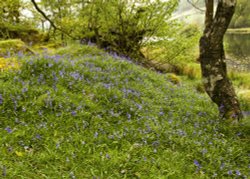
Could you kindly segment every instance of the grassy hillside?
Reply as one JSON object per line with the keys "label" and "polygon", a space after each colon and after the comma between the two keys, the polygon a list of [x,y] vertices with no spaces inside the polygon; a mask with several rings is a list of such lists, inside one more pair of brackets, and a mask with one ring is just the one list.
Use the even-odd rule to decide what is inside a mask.
{"label": "grassy hillside", "polygon": [[15,57],[18,68],[10,68],[0,71],[0,173],[2,178],[126,178],[210,178],[237,177],[245,178],[249,177],[249,138],[249,125],[243,122],[240,126],[229,127],[225,122],[218,119],[216,108],[205,95],[200,94],[184,83],[177,84],[171,83],[171,76],[156,73],[135,65],[127,59],[105,53],[91,46],[83,46],[79,49],[75,47],[71,48],[60,49],[53,55],[47,54]]}

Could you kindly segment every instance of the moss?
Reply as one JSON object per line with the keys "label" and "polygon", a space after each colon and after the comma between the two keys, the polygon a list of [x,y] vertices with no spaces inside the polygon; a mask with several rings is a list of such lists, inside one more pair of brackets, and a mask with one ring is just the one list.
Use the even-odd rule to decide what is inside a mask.
{"label": "moss", "polygon": [[3,56],[1,57],[7,56],[18,53],[19,52],[27,52],[34,53],[33,50],[32,50],[28,47],[27,47],[25,43],[19,39],[8,39],[10,40],[6,40],[0,41],[0,57]]}
{"label": "moss", "polygon": [[20,65],[17,60],[18,59],[12,58],[1,58],[0,56],[0,71],[4,71],[12,69],[17,69],[21,66]]}
{"label": "moss", "polygon": [[201,93],[205,93],[205,89],[203,84],[200,82],[196,84],[195,87],[197,91]]}
{"label": "moss", "polygon": [[16,25],[8,24],[1,24],[0,22],[0,29],[1,33],[0,34],[0,38],[7,39],[20,39],[25,42],[30,43],[30,42],[35,43],[41,42],[45,40],[46,38],[46,34],[41,33],[36,29],[33,28],[26,24],[14,24]]}
{"label": "moss", "polygon": [[170,79],[168,80],[174,84],[180,84],[181,82],[180,76],[179,78],[177,75],[176,75],[172,73],[170,74],[168,74],[167,78]]}
{"label": "moss", "polygon": [[21,48],[26,45],[25,44],[25,43],[19,39],[9,39],[11,40],[6,40],[0,41],[0,48]]}

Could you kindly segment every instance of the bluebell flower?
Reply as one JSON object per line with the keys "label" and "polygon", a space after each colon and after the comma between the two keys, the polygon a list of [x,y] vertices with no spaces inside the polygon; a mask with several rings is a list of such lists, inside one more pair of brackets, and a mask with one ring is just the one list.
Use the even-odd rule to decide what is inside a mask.
{"label": "bluebell flower", "polygon": [[95,132],[94,137],[97,138],[98,136],[98,132]]}
{"label": "bluebell flower", "polygon": [[234,171],[236,172],[236,175],[240,176],[241,174],[242,173],[238,170]]}
{"label": "bluebell flower", "polygon": [[41,139],[41,138],[40,134],[36,134],[36,139],[42,140]]}
{"label": "bluebell flower", "polygon": [[108,159],[110,159],[110,156],[107,152],[106,157]]}
{"label": "bluebell flower", "polygon": [[71,114],[72,116],[76,116],[77,112],[76,111],[72,111]]}
{"label": "bluebell flower", "polygon": [[131,114],[128,113],[126,114],[128,119],[131,119]]}
{"label": "bluebell flower", "polygon": [[0,105],[3,104],[3,98],[1,93],[0,96]]}
{"label": "bluebell flower", "polygon": [[22,89],[22,93],[24,93],[28,91],[28,89],[26,87]]}
{"label": "bluebell flower", "polygon": [[159,113],[160,116],[163,116],[164,114],[163,110],[162,112],[161,110]]}
{"label": "bluebell flower", "polygon": [[228,173],[228,175],[232,175],[232,173],[233,175],[232,170],[230,170],[226,173]]}
{"label": "bluebell flower", "polygon": [[221,171],[225,166],[225,163],[222,163],[220,167]]}
{"label": "bluebell flower", "polygon": [[12,133],[13,132],[11,128],[10,127],[6,127],[5,129],[8,133]]}
{"label": "bluebell flower", "polygon": [[194,160],[194,165],[198,167],[198,168],[202,168],[201,167],[200,163],[196,160]]}

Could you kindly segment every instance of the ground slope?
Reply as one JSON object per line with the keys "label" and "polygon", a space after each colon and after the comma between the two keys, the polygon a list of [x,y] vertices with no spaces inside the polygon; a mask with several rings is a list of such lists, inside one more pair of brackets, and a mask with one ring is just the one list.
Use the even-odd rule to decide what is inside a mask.
{"label": "ground slope", "polygon": [[249,137],[245,127],[227,128],[223,122],[218,119],[216,109],[206,96],[202,95],[182,84],[176,85],[171,83],[167,75],[159,74],[132,64],[128,59],[122,58],[99,51],[92,47],[82,46],[84,53],[79,54],[65,51],[53,56],[46,54],[34,56],[19,56],[20,69],[0,72],[0,168],[2,177],[11,178],[164,178],[180,178],[245,177],[249,176]]}

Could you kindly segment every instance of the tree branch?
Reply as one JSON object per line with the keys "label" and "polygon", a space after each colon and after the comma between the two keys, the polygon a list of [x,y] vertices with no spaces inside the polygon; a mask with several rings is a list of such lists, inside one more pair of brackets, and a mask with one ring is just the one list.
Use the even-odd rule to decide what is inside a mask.
{"label": "tree branch", "polygon": [[66,32],[62,29],[57,27],[51,19],[39,8],[37,2],[36,4],[35,0],[31,0],[31,1],[33,4],[35,8],[45,19],[49,21],[52,27],[56,30],[58,30],[65,34],[69,37],[73,39],[76,39],[68,33]]}
{"label": "tree branch", "polygon": [[205,18],[205,28],[204,32],[206,33],[211,26],[213,22],[214,12],[214,0],[205,0],[206,11]]}
{"label": "tree branch", "polygon": [[205,12],[205,10],[200,8],[194,3],[193,4],[192,0],[187,0],[188,4],[189,3],[195,8],[202,12]]}

